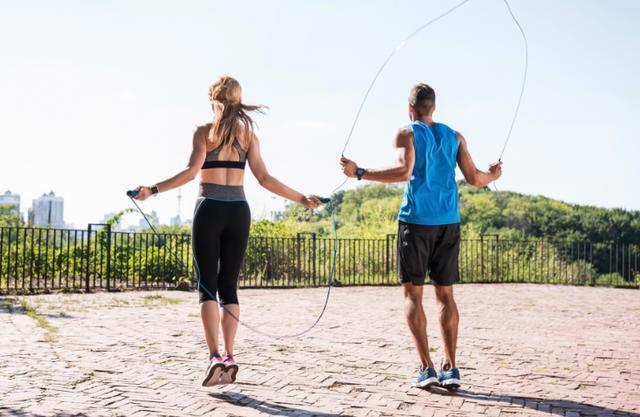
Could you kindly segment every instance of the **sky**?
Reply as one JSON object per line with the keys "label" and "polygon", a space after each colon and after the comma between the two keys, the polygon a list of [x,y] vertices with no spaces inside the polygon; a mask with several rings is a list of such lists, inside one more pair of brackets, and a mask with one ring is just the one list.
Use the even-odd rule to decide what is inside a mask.
{"label": "sky", "polygon": [[[242,82],[244,102],[269,105],[268,114],[256,117],[263,156],[272,175],[302,192],[328,195],[343,179],[337,161],[365,90],[385,57],[413,30],[457,3],[449,0],[393,1],[184,1],[23,1],[0,4],[0,193],[8,189],[21,194],[23,211],[30,207],[32,199],[51,190],[65,199],[65,222],[80,228],[103,219],[104,214],[132,206],[124,192],[140,184],[151,185],[175,174],[187,164],[194,127],[212,120],[206,89],[220,74],[230,74]],[[640,112],[640,27],[640,2],[633,0],[510,0],[511,7],[523,26],[529,41],[529,77],[518,121],[503,159],[503,177],[497,184],[498,189],[551,197],[580,204],[640,210],[639,130],[637,123]],[[391,61],[372,90],[346,154],[364,168],[393,165],[392,133],[408,123],[407,98],[410,87],[419,81],[431,84],[437,93],[436,120],[447,124],[465,135],[475,162],[482,168],[498,158],[510,124],[522,79],[524,44],[502,0],[472,0],[412,39]],[[283,207],[284,200],[262,190],[247,169],[245,188],[255,219]],[[143,202],[145,211],[156,210],[164,223],[178,211],[176,189]],[[182,218],[191,218],[197,192],[197,180],[182,187]],[[129,214],[126,222],[139,223],[135,214]],[[345,188],[361,185],[352,179]]]}

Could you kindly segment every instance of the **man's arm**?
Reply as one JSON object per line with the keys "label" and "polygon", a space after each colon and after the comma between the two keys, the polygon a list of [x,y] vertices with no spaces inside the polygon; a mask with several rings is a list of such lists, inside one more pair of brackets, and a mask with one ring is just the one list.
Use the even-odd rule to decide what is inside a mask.
{"label": "man's arm", "polygon": [[489,172],[482,171],[477,168],[470,154],[465,138],[460,133],[456,132],[459,147],[458,150],[457,162],[467,182],[474,187],[481,188],[498,179],[501,175],[501,161],[489,165]]}
{"label": "man's arm", "polygon": [[[415,159],[413,140],[413,135],[410,129],[406,128],[400,128],[397,133],[394,142],[397,151],[398,165],[389,168],[371,169],[367,168],[362,178],[368,180],[373,181],[390,183],[406,181],[410,179],[412,175]],[[353,161],[348,159],[343,156],[340,161],[344,174],[349,177],[356,177],[356,172],[358,165]]]}

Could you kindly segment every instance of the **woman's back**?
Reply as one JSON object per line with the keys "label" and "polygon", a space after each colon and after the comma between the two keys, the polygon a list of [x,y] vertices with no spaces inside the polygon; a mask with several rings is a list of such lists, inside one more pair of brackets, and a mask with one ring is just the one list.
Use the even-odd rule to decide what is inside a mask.
{"label": "woman's back", "polygon": [[244,171],[250,141],[246,138],[248,134],[245,129],[241,128],[237,129],[238,134],[234,138],[229,137],[228,142],[218,145],[212,144],[210,137],[212,128],[211,123],[198,127],[198,133],[199,139],[205,143],[206,153],[205,161],[200,171],[201,183],[205,183],[232,186],[243,186]]}

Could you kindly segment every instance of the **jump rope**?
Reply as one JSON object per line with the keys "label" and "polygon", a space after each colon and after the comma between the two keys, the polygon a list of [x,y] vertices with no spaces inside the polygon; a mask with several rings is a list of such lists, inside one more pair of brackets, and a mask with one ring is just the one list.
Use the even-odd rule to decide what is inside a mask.
{"label": "jump rope", "polygon": [[[222,304],[217,303],[228,315],[248,329],[260,335],[276,339],[289,338],[297,338],[313,330],[319,323],[326,312],[335,275],[336,262],[339,245],[335,215],[335,207],[333,201],[328,198],[321,198],[320,201],[325,204],[330,212],[333,230],[334,242],[333,255],[325,298],[323,306],[315,321],[309,326],[303,330],[295,333],[279,335],[263,331],[252,326],[241,320]],[[341,153],[344,154],[350,142],[369,95],[383,71],[398,51],[404,47],[408,41],[431,25],[450,14],[471,0],[464,0],[448,10],[417,28],[398,44],[386,58],[375,74],[364,95],[351,126]],[[519,112],[526,85],[528,68],[528,43],[525,32],[513,12],[507,0],[503,1],[513,21],[520,31],[524,44],[524,72],[520,92],[508,132],[499,157],[498,161],[502,163],[502,158],[510,140]],[[136,190],[131,190],[126,193],[156,236],[160,237],[158,233],[146,215],[134,199],[137,194]],[[199,278],[198,289],[204,290],[211,299],[217,300],[217,297],[201,284]],[[187,271],[185,264],[166,244],[162,242],[169,251]],[[349,176],[331,192],[332,196],[345,185],[349,179]]]}

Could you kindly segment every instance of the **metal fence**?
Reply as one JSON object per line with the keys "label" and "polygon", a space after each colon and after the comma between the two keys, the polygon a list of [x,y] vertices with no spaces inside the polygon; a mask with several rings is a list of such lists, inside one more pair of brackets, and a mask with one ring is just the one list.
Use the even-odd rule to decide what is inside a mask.
{"label": "metal fence", "polygon": [[[193,287],[190,235],[114,232],[106,225],[91,224],[87,230],[0,227],[0,293],[30,293],[54,290],[71,290],[172,288],[178,286]],[[505,240],[496,235],[485,235],[480,240],[462,240],[459,255],[461,282],[523,282],[580,285],[598,285],[640,287],[640,270],[638,264],[640,249],[637,245],[583,242],[555,242],[544,240]],[[322,286],[328,283],[336,241],[331,238],[320,238],[313,234],[300,234],[294,237],[281,238],[251,236],[239,282],[241,287],[263,288],[268,287],[305,287]],[[337,285],[390,285],[398,283],[396,237],[389,234],[385,239],[338,239],[335,277]]]}

